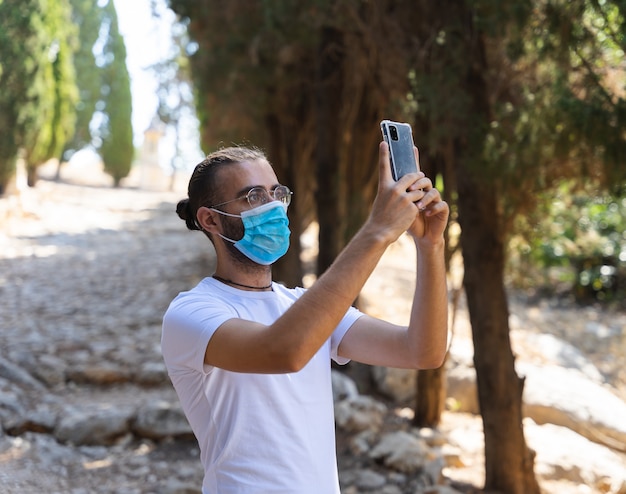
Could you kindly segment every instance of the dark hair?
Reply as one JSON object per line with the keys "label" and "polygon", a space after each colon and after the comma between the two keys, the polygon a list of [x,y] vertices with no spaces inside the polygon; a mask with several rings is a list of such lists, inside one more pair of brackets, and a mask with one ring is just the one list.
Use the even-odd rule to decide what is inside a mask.
{"label": "dark hair", "polygon": [[238,147],[230,147],[221,149],[207,155],[205,159],[196,166],[189,181],[188,190],[188,197],[178,202],[176,209],[178,216],[185,221],[188,229],[193,230],[202,230],[196,219],[198,209],[203,206],[209,206],[220,202],[219,191],[219,186],[217,178],[218,173],[224,166],[239,163],[246,161],[268,160],[263,152],[256,148]]}

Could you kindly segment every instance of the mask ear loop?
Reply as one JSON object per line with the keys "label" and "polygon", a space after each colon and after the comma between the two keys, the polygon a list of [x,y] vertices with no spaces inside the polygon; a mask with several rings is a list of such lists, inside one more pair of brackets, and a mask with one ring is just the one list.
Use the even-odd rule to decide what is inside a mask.
{"label": "mask ear loop", "polygon": [[[220,214],[231,217],[241,218],[241,215],[234,214],[228,213],[218,210],[214,208],[208,208],[211,210]],[[221,238],[234,244],[238,241],[234,240],[233,240],[219,233],[216,234]]]}
{"label": "mask ear loop", "polygon": [[226,216],[233,217],[241,218],[241,215],[235,214],[227,213],[223,211],[218,210],[214,208],[208,208],[211,210],[218,213]]}

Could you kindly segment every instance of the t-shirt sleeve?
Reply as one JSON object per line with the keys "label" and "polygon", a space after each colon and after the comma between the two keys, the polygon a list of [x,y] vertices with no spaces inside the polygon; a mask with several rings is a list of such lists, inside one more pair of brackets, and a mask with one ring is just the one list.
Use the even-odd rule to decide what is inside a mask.
{"label": "t-shirt sleeve", "polygon": [[[343,338],[354,322],[365,314],[353,307],[350,307],[330,337],[330,356],[337,364],[342,365],[349,363],[350,359],[338,356],[338,348]],[[298,298],[306,292],[306,289],[300,287],[293,290]]]}
{"label": "t-shirt sleeve", "polygon": [[207,345],[215,332],[224,322],[238,316],[229,307],[223,304],[213,304],[201,298],[180,294],[170,305],[163,318],[161,345],[162,353],[169,375],[187,372],[193,370],[204,373],[209,373],[212,367],[204,365],[204,357]]}
{"label": "t-shirt sleeve", "polygon": [[338,356],[338,348],[343,338],[354,322],[365,314],[353,307],[350,307],[345,315],[331,336],[331,357],[337,364],[342,365],[349,363],[350,359]]}

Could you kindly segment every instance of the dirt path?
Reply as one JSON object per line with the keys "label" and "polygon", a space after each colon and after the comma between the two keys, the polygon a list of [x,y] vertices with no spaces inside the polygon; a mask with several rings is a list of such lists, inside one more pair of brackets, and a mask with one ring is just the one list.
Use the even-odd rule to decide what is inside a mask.
{"label": "dirt path", "polygon": [[[182,193],[161,193],[124,189],[111,189],[96,180],[89,186],[43,181],[20,200],[0,200],[0,357],[23,366],[50,385],[47,393],[33,392],[31,396],[17,396],[7,380],[0,375],[0,415],[15,403],[45,404],[51,397],[79,407],[121,408],[165,399],[176,400],[170,385],[139,386],[130,378],[111,386],[83,385],[54,377],[87,368],[102,373],[124,370],[131,377],[161,364],[159,345],[161,316],[172,298],[212,271],[212,257],[205,241],[188,231],[172,211]],[[196,492],[202,475],[194,440],[155,442],[126,437],[110,447],[61,445],[49,435],[29,432],[17,437],[0,433],[0,493],[172,493]],[[577,311],[548,302],[531,306],[521,299],[512,299],[513,325],[535,331],[548,331],[582,347],[612,383],[626,397],[626,376],[620,360],[626,350],[623,337],[606,337],[606,329],[626,327],[626,321],[590,308]],[[412,289],[402,243],[392,249],[366,288],[366,292],[383,294],[383,303],[370,302],[371,313],[391,317],[402,316]],[[459,472],[458,479],[479,485],[482,479],[480,419],[447,413],[443,429],[463,431],[468,439],[464,470]],[[469,338],[467,319],[460,313],[457,337]],[[563,490],[562,486],[550,492],[592,492],[577,489]]]}

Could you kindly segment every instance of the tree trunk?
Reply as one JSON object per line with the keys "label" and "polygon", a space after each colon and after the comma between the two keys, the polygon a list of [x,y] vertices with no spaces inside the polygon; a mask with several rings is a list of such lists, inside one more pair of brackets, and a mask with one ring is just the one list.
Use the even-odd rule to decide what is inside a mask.
{"label": "tree trunk", "polygon": [[[273,279],[282,283],[289,287],[302,286],[303,268],[300,259],[301,249],[300,240],[303,230],[302,214],[298,205],[301,201],[294,199],[289,207],[290,228],[291,232],[289,250],[273,267]],[[292,188],[297,182],[293,176],[295,170],[293,166],[288,166],[290,160],[288,155],[291,154],[290,139],[284,139],[283,133],[279,118],[275,115],[267,115],[266,120],[269,138],[268,157],[280,180]]]}
{"label": "tree trunk", "polygon": [[27,165],[27,185],[30,187],[35,187],[38,180],[38,174],[37,167],[33,165]]}
{"label": "tree trunk", "polygon": [[[522,427],[522,402],[523,380],[517,376],[509,337],[508,304],[504,286],[505,249],[502,214],[495,185],[485,174],[478,170],[483,142],[479,126],[469,129],[465,138],[456,140],[454,147],[454,159],[457,181],[459,222],[461,227],[461,244],[464,262],[464,286],[467,298],[474,345],[474,365],[476,369],[479,401],[483,422],[485,442],[485,489],[510,494],[539,494],[540,490],[533,471],[534,454],[527,448]],[[489,122],[489,108],[487,86],[482,76],[488,72],[482,39],[474,34],[474,40],[468,56],[472,63],[468,65],[464,86],[471,101],[469,111],[484,118],[484,126]]]}
{"label": "tree trunk", "polygon": [[338,110],[341,106],[341,99],[343,88],[342,71],[343,45],[342,32],[326,26],[322,31],[319,51],[316,87],[317,135],[317,147],[315,156],[317,183],[316,199],[319,228],[319,252],[317,262],[317,272],[320,276],[331,264],[339,253],[343,245],[343,216],[340,209],[341,181],[340,159],[341,133]]}
{"label": "tree trunk", "polygon": [[444,407],[446,394],[445,377],[445,364],[436,369],[424,370],[419,371],[417,375],[417,387],[415,413],[413,420],[413,424],[417,427],[427,427],[434,428],[439,425]]}
{"label": "tree trunk", "polygon": [[483,421],[485,442],[485,465],[486,469],[485,490],[493,490],[509,494],[531,494],[540,492],[533,471],[533,454],[526,445],[522,425],[522,402],[523,380],[516,375],[509,337],[507,300],[503,283],[504,261],[504,247],[498,221],[496,191],[482,181],[471,179],[463,160],[459,158],[457,172],[466,179],[459,181],[458,200],[459,218],[462,230],[461,240],[465,269],[464,282],[471,322],[474,346],[474,364],[476,369],[479,401]]}
{"label": "tree trunk", "polygon": [[[446,384],[446,372],[445,363],[437,369],[419,371],[417,376],[416,395],[413,424],[418,427],[435,427],[439,425],[444,408],[447,393]],[[420,163],[420,168],[434,183],[440,174],[446,187],[441,191],[444,200],[450,202],[450,190],[453,190],[452,183],[451,163],[442,158],[432,154],[425,143],[422,147],[419,138],[428,134],[429,130],[427,123],[422,120],[414,122],[414,130],[416,145],[419,151]],[[447,229],[445,233],[446,245],[446,272],[449,272],[450,248]]]}

